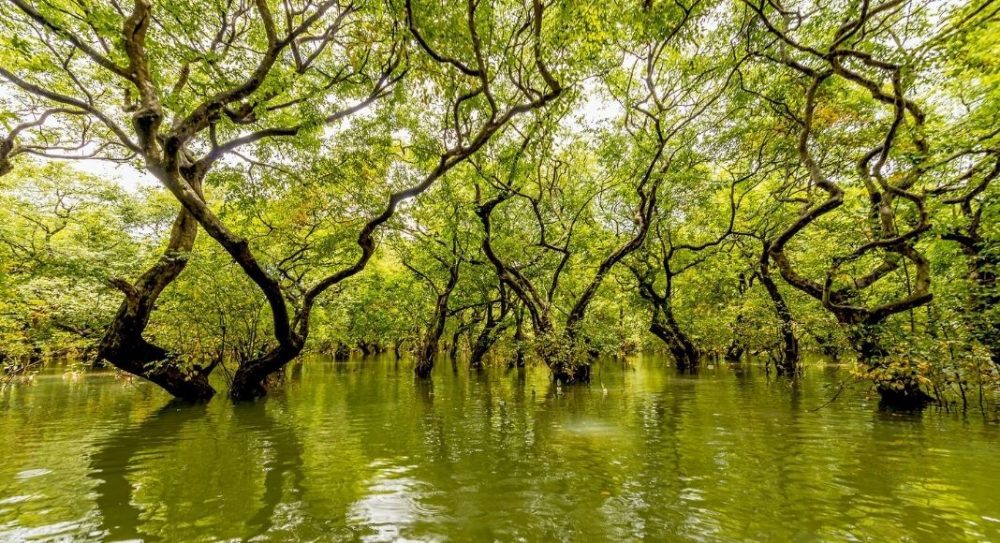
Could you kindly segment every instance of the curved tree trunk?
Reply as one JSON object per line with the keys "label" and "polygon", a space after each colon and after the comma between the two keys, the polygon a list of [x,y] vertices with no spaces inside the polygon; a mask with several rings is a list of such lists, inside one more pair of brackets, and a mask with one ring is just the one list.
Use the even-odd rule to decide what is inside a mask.
{"label": "curved tree trunk", "polygon": [[[783,279],[793,287],[821,302],[847,330],[852,345],[861,363],[867,367],[879,393],[882,407],[919,408],[933,400],[921,390],[915,375],[898,373],[888,364],[887,353],[881,345],[877,327],[892,315],[905,312],[926,304],[932,300],[929,260],[915,248],[915,241],[931,227],[925,205],[925,197],[909,191],[927,166],[921,163],[915,166],[914,175],[899,175],[900,185],[888,185],[881,170],[889,151],[887,147],[877,146],[862,157],[857,166],[871,200],[870,227],[875,240],[833,259],[823,282],[810,279],[799,272],[785,252],[786,245],[805,228],[844,203],[844,190],[823,172],[821,165],[811,154],[809,145],[817,101],[817,91],[824,81],[835,74],[857,82],[871,91],[874,99],[894,106],[895,121],[889,130],[889,144],[907,113],[916,126],[913,143],[923,154],[929,154],[927,144],[922,138],[924,115],[914,103],[905,98],[902,85],[894,85],[892,95],[877,92],[878,84],[856,73],[846,71],[835,56],[830,55],[831,71],[809,71],[804,74],[810,79],[798,141],[797,152],[811,182],[826,194],[826,199],[809,207],[774,239],[767,249],[767,256],[776,264]],[[907,295],[873,307],[858,304],[859,293],[897,270],[903,258],[917,267],[913,285],[907,284]],[[882,263],[863,276],[853,277],[850,286],[836,289],[833,283],[843,263],[854,261],[877,250],[884,252]],[[918,221],[903,233],[899,233],[895,203],[898,197],[912,204]]]}
{"label": "curved tree trunk", "polygon": [[499,323],[488,321],[478,335],[471,351],[469,366],[474,369],[480,369],[484,367],[484,360],[489,351],[495,344],[500,335],[499,332]]}
{"label": "curved tree trunk", "polygon": [[438,295],[432,320],[420,348],[414,370],[417,377],[423,379],[429,378],[434,365],[434,359],[439,349],[440,338],[443,334],[448,314],[448,301],[458,281],[460,261],[456,259],[449,270],[449,279],[447,285]]}
{"label": "curved tree trunk", "polygon": [[303,343],[297,342],[293,344],[275,347],[256,359],[241,364],[233,376],[229,396],[234,401],[251,401],[263,397],[267,394],[267,386],[269,377],[278,372],[302,352]]}
{"label": "curved tree trunk", "polygon": [[500,287],[499,315],[494,315],[494,302],[489,303],[486,310],[486,320],[472,347],[470,357],[470,367],[478,369],[483,367],[485,358],[488,353],[500,338],[504,330],[509,326],[508,317],[510,307],[506,290],[501,282]]}
{"label": "curved tree trunk", "polygon": [[760,272],[758,275],[771,300],[780,323],[781,351],[776,360],[776,368],[778,375],[784,375],[791,376],[797,374],[799,369],[800,351],[797,337],[794,332],[794,319],[788,306],[777,285],[769,273],[769,261],[767,244],[765,244],[759,267]]}
{"label": "curved tree trunk", "polygon": [[681,371],[689,371],[697,368],[701,358],[701,353],[680,327],[673,315],[672,310],[668,307],[656,307],[654,311],[653,318],[649,330],[666,344],[675,362],[676,368]]}
{"label": "curved tree trunk", "polygon": [[143,336],[156,302],[163,290],[178,277],[186,266],[197,234],[198,223],[187,210],[182,209],[174,221],[166,250],[159,260],[132,285],[123,280],[115,280],[114,284],[125,294],[125,298],[101,340],[98,349],[98,358],[107,361],[119,369],[144,378],[156,384],[175,397],[189,401],[206,401],[214,397],[215,391],[207,379],[217,361],[207,367],[188,370],[179,366],[167,350],[149,342]]}

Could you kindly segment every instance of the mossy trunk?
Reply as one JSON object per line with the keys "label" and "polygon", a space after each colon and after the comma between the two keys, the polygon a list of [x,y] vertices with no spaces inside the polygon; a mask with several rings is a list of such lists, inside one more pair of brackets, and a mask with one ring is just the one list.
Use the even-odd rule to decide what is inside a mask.
{"label": "mossy trunk", "polygon": [[681,330],[672,313],[669,309],[659,308],[654,310],[654,315],[649,330],[665,343],[675,363],[676,368],[681,371],[689,371],[697,368],[700,363],[701,353],[685,333]]}
{"label": "mossy trunk", "polygon": [[879,406],[884,409],[901,410],[922,409],[936,400],[921,389],[916,373],[901,373],[898,368],[893,368],[889,359],[889,354],[879,341],[877,326],[854,325],[849,328],[849,335],[852,346],[856,350],[859,362],[866,368],[873,380],[880,398]]}
{"label": "mossy trunk", "polygon": [[283,367],[301,354],[302,344],[292,344],[279,346],[270,350],[258,358],[245,362],[239,366],[234,374],[229,393],[230,399],[236,402],[252,401],[267,395],[268,381],[271,376],[277,374]]}
{"label": "mossy trunk", "polygon": [[[177,278],[185,268],[198,231],[198,222],[185,210],[181,210],[174,221],[167,249],[157,262],[132,284],[118,278],[112,283],[126,295],[114,318],[105,331],[98,347],[98,358],[107,361],[119,369],[151,381],[175,397],[187,401],[197,402],[208,401],[216,392],[207,380],[214,366],[185,368],[179,365],[171,352],[146,340],[143,336],[159,296],[165,288]],[[191,181],[197,188],[199,179]]]}

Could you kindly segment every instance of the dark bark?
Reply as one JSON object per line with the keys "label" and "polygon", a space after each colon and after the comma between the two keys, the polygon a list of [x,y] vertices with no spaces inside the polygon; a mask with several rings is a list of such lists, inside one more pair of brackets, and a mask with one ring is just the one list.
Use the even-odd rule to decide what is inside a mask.
{"label": "dark bark", "polygon": [[[281,92],[261,88],[280,60],[294,58],[296,74],[306,73],[309,67],[298,54],[286,55],[287,50],[325,23],[324,15],[339,3],[329,0],[296,13],[298,23],[284,28],[274,20],[268,2],[255,2],[255,10],[263,25],[263,50],[241,81],[207,96],[184,116],[164,114],[158,79],[153,77],[146,48],[147,32],[154,22],[153,2],[137,1],[122,27],[123,58],[110,58],[27,4],[17,0],[17,7],[37,23],[73,44],[99,71],[111,77],[126,90],[123,110],[131,112],[132,134],[88,99],[80,99],[28,82],[0,66],[0,75],[29,94],[82,111],[100,121],[115,136],[111,144],[121,146],[143,159],[149,171],[174,195],[190,216],[234,259],[267,300],[272,318],[275,344],[270,351],[237,367],[230,396],[238,400],[263,395],[264,372],[275,372],[300,352],[308,334],[310,312],[319,295],[363,270],[375,251],[375,232],[394,216],[399,204],[426,191],[443,175],[475,153],[515,117],[543,108],[560,95],[562,90],[542,59],[542,18],[545,7],[540,0],[535,0],[526,15],[524,40],[513,46],[525,53],[518,77],[539,76],[544,85],[523,86],[516,102],[502,109],[492,87],[495,74],[488,72],[476,29],[476,6],[471,4],[468,16],[471,41],[480,69],[454,107],[458,110],[463,99],[483,95],[491,106],[478,128],[454,123],[458,142],[440,155],[436,166],[416,185],[391,193],[383,210],[364,224],[356,240],[362,252],[352,264],[329,275],[305,291],[292,320],[282,284],[255,257],[247,240],[230,231],[211,209],[184,172],[194,172],[199,179],[221,158],[243,146],[280,136],[295,136],[305,124],[261,128],[225,142],[216,142],[215,123],[225,117],[237,123],[253,125],[255,108],[264,107]],[[113,330],[106,349],[110,356],[128,357],[128,351],[138,348],[137,360],[122,359],[123,366],[146,371],[149,358],[162,354],[134,337],[145,325],[144,306],[152,307],[151,297],[140,288],[130,302],[141,311],[125,308],[121,330]],[[332,113],[324,119],[332,124],[386,96],[405,73],[403,37],[395,36],[380,77],[369,78],[375,83],[366,97],[354,105]],[[428,43],[417,38],[422,48],[446,69],[464,66],[436,54]],[[212,145],[202,158],[196,158],[188,144],[200,136]],[[174,387],[181,383],[172,373],[164,377],[161,363],[150,376]],[[322,48],[339,39],[337,32],[327,32],[310,46]],[[407,25],[416,38],[417,30],[407,1]],[[344,8],[338,16],[345,16],[354,8]]]}
{"label": "dark bark", "polygon": [[460,261],[457,257],[448,269],[449,276],[447,284],[438,293],[431,322],[421,344],[414,370],[417,377],[423,379],[429,378],[434,365],[434,360],[439,348],[440,339],[443,334],[448,315],[448,304],[450,297],[458,282]]}
{"label": "dark bark", "polygon": [[524,332],[524,323],[523,306],[519,306],[514,314],[515,320],[515,331],[513,337],[514,354],[508,365],[509,368],[524,368],[526,355],[526,336]]}
{"label": "dark bark", "polygon": [[375,350],[372,344],[367,341],[363,340],[358,342],[358,347],[361,351],[364,358],[372,355]]}
{"label": "dark bark", "polygon": [[488,303],[486,308],[485,321],[472,347],[470,357],[470,368],[483,368],[485,358],[488,353],[497,342],[504,331],[509,325],[510,301],[508,297],[508,292],[503,283],[498,285],[499,300]]}
{"label": "dark bark", "polygon": [[794,318],[786,302],[777,285],[770,274],[768,250],[769,244],[765,242],[759,264],[759,271],[758,276],[774,306],[775,312],[779,320],[779,328],[781,339],[781,349],[775,359],[776,370],[779,375],[791,376],[797,374],[799,370],[800,351],[798,340],[794,331]]}
{"label": "dark bark", "polygon": [[[746,348],[740,338],[733,338],[727,347],[723,356],[726,361],[730,363],[739,363],[741,360],[746,350]],[[743,320],[742,316],[737,316],[737,326]]]}
{"label": "dark bark", "polygon": [[[733,336],[725,352],[724,357],[727,362],[734,363],[738,363],[741,359],[747,348],[745,339],[744,328],[746,322],[746,318],[741,309],[735,319],[733,330]],[[753,275],[749,281],[744,273],[740,273],[738,279],[738,295],[741,302],[752,283]]]}
{"label": "dark bark", "polygon": [[272,349],[259,358],[241,364],[233,376],[229,396],[235,402],[252,401],[265,396],[268,390],[269,378],[302,353],[302,343],[294,343],[287,346],[281,346]]}
{"label": "dark bark", "polygon": [[[491,215],[497,206],[512,197],[509,193],[503,193],[479,206],[477,213],[483,225],[485,235],[482,244],[484,253],[493,265],[502,284],[514,293],[529,313],[536,338],[544,340],[537,343],[542,350],[541,356],[549,367],[555,380],[566,384],[590,382],[589,360],[581,360],[575,355],[580,340],[579,331],[590,305],[607,276],[618,263],[641,246],[647,234],[651,220],[656,208],[656,194],[661,178],[657,177],[651,181],[652,169],[651,165],[636,189],[640,201],[636,214],[638,222],[636,232],[622,245],[601,261],[594,275],[574,304],[568,316],[562,332],[558,332],[551,314],[553,298],[559,278],[559,274],[571,255],[567,246],[555,249],[563,255],[545,297],[541,296],[534,284],[516,268],[507,264],[493,249],[491,237]],[[538,221],[542,246],[553,247],[545,239],[544,220],[538,214]],[[538,213],[538,202],[532,199],[533,209]],[[652,164],[660,158],[658,152]],[[566,235],[567,243],[572,236]]]}
{"label": "dark bark", "polygon": [[350,350],[346,344],[342,342],[338,342],[337,346],[334,352],[334,359],[338,361],[344,361],[349,359],[350,355]]}
{"label": "dark bark", "polygon": [[451,340],[448,346],[448,358],[456,369],[457,367],[457,361],[459,357],[459,352],[461,337],[465,330],[465,328],[460,322],[460,325],[455,327],[454,331],[453,331]]}
{"label": "dark bark", "polygon": [[[204,367],[186,369],[177,364],[172,353],[146,340],[143,336],[158,298],[165,288],[179,276],[186,266],[198,231],[198,224],[188,212],[182,209],[174,221],[166,250],[159,260],[132,285],[120,279],[113,282],[126,296],[105,332],[98,347],[98,358],[107,361],[117,368],[155,383],[175,397],[189,401],[208,401],[216,392],[207,380],[216,362]],[[193,180],[193,184],[200,189],[200,180]]]}
{"label": "dark bark", "polygon": [[[456,126],[457,133],[466,135],[458,145],[450,148],[440,155],[436,166],[417,184],[392,193],[381,213],[364,224],[356,240],[362,252],[353,264],[326,277],[307,290],[293,323],[289,323],[284,297],[279,285],[260,267],[249,250],[247,242],[232,235],[201,201],[175,182],[176,178],[168,177],[166,183],[175,196],[189,208],[209,234],[223,246],[264,293],[271,306],[278,346],[275,354],[269,353],[261,363],[247,365],[247,371],[254,374],[238,382],[251,388],[245,391],[230,389],[233,399],[257,397],[263,394],[257,368],[266,368],[271,371],[277,371],[289,360],[283,353],[300,351],[308,333],[311,308],[319,296],[332,287],[362,271],[375,253],[375,232],[394,216],[400,203],[422,194],[444,175],[480,150],[505,126],[517,116],[544,108],[561,94],[563,88],[550,74],[541,56],[542,3],[537,0],[532,3],[531,25],[533,66],[548,87],[544,93],[536,92],[523,96],[527,99],[504,110],[494,109],[478,130],[470,133],[467,127]],[[492,105],[498,103],[492,94],[491,79],[484,71],[472,95],[484,94]],[[407,17],[411,33],[415,31],[412,19]],[[472,46],[480,54],[478,41],[473,40]],[[469,18],[471,25],[475,25],[474,10]],[[421,46],[431,54],[430,48],[425,42]],[[390,71],[394,72],[399,63],[398,58]],[[243,371],[243,365],[236,372]]]}
{"label": "dark bark", "polygon": [[879,404],[881,408],[906,410],[922,408],[936,400],[921,389],[915,373],[901,374],[890,366],[889,352],[878,342],[879,333],[874,326],[854,325],[849,327],[849,337],[861,363],[869,370],[880,398]]}
{"label": "dark bark", "polygon": [[681,329],[673,315],[672,309],[667,306],[655,308],[649,330],[666,344],[678,370],[683,371],[695,370],[699,365],[701,358],[701,352]]}
{"label": "dark bark", "polygon": [[480,369],[484,367],[484,362],[487,355],[498,340],[503,329],[501,322],[495,321],[492,322],[488,321],[477,336],[470,355],[470,360],[469,364],[471,368]]}
{"label": "dark bark", "polygon": [[629,269],[637,281],[639,295],[652,306],[652,315],[649,331],[665,343],[675,363],[676,368],[681,371],[691,371],[699,366],[702,353],[682,329],[675,317],[672,304],[673,280],[678,273],[673,270],[670,262],[673,251],[666,251],[662,261],[662,269],[666,280],[662,294],[655,290],[655,270],[652,266],[642,270],[636,265],[630,265]]}
{"label": "dark bark", "polygon": [[549,366],[551,370],[553,380],[564,385],[579,384],[585,384],[590,382],[591,378],[591,365],[587,363],[576,363],[571,359],[561,359],[555,362],[551,362]]}
{"label": "dark bark", "polygon": [[448,346],[448,357],[452,364],[453,370],[457,372],[458,366],[459,352],[461,348],[461,342],[462,336],[466,334],[477,322],[477,317],[473,316],[471,320],[467,321],[464,316],[460,316],[457,324],[453,330],[451,340]]}
{"label": "dark bark", "polygon": [[[898,129],[908,116],[917,127],[909,133],[918,156],[928,156],[929,148],[923,136],[924,113],[904,95],[900,66],[864,57],[862,62],[889,73],[893,89],[889,94],[880,83],[844,66],[834,53],[844,40],[838,40],[822,58],[830,63],[827,69],[817,70],[790,60],[781,61],[809,80],[796,151],[812,185],[823,191],[825,199],[806,208],[795,221],[772,240],[766,254],[777,266],[783,279],[795,288],[817,299],[847,330],[860,362],[869,368],[881,397],[883,407],[918,407],[926,404],[930,396],[921,391],[914,375],[894,375],[887,371],[887,355],[879,343],[878,326],[893,315],[930,303],[930,263],[915,247],[915,243],[930,227],[924,196],[909,191],[928,168],[921,160],[908,172],[896,172],[897,184],[893,185],[882,172],[896,139]],[[892,107],[894,116],[883,139],[875,144],[857,163],[858,173],[870,198],[869,228],[872,240],[845,254],[833,256],[824,281],[816,281],[802,275],[785,252],[787,244],[815,221],[841,207],[844,201],[844,191],[828,177],[810,151],[810,141],[817,100],[817,91],[824,81],[836,75],[869,91],[874,100]],[[859,303],[859,293],[897,271],[904,260],[912,263],[916,271],[912,283],[907,282],[907,295],[870,308]],[[874,252],[882,254],[882,262],[866,274],[852,279],[848,286],[835,288],[833,283],[843,264],[857,261]],[[897,227],[896,203],[911,204],[917,220],[909,222],[910,229],[900,234]],[[763,13],[757,12],[773,34],[784,35],[768,23]],[[863,12],[862,19],[870,15]]]}

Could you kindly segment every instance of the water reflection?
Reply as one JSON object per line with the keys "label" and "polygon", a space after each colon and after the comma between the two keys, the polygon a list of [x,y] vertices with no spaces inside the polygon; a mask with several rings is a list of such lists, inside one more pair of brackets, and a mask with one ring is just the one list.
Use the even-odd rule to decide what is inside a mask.
{"label": "water reflection", "polygon": [[429,485],[413,477],[415,466],[406,463],[406,457],[392,460],[376,460],[367,467],[375,472],[366,486],[366,495],[350,507],[348,514],[348,523],[356,528],[363,541],[374,542],[397,541],[403,536],[407,528],[414,526],[420,521],[429,522],[440,515],[441,511],[424,503],[424,494],[428,492]]}
{"label": "water reflection", "polygon": [[[265,474],[260,507],[248,522],[248,535],[268,533],[276,528],[283,532],[293,532],[303,518],[302,505],[303,486],[305,482],[305,474],[303,470],[302,447],[294,425],[276,421],[270,410],[257,404],[235,406],[236,420],[246,430],[257,432],[261,441]],[[274,402],[284,412],[287,408],[283,397]]]}
{"label": "water reflection", "polygon": [[[301,445],[293,425],[279,423],[272,411],[286,407],[278,397],[272,404],[243,405],[230,408],[232,420],[222,420],[205,406],[169,403],[140,422],[113,433],[99,441],[91,458],[89,475],[96,483],[93,494],[100,521],[99,531],[102,540],[115,541],[140,540],[149,541],[171,540],[175,530],[246,518],[242,525],[230,524],[226,527],[231,535],[246,539],[276,531],[290,534],[302,518],[301,497],[304,480]],[[239,437],[230,443],[220,442],[228,437]],[[212,485],[213,481],[226,481],[223,485]]]}
{"label": "water reflection", "polygon": [[819,410],[845,375],[814,365],[798,380],[780,379],[754,365],[707,367],[697,374],[677,373],[669,361],[653,357],[597,367],[594,386],[556,388],[542,368],[453,373],[443,360],[430,383],[414,381],[408,361],[371,360],[334,363],[316,358],[291,369],[286,387],[263,403],[234,406],[223,400],[199,407],[160,407],[166,399],[153,389],[125,386],[99,373],[71,382],[40,376],[37,385],[3,392],[0,404],[0,541],[63,540],[387,541],[394,540],[508,541],[673,540],[711,541],[830,540],[1000,540],[1000,500],[994,486],[1000,475],[1000,431],[995,423],[931,410],[917,417],[880,413],[862,389],[848,389],[838,401]]}
{"label": "water reflection", "polygon": [[[181,427],[190,420],[205,418],[206,410],[200,406],[176,406],[171,402],[138,424],[124,428],[97,445],[97,451],[91,458],[91,475],[96,481],[94,502],[100,514],[100,530],[102,537],[110,541],[123,541],[141,539],[152,541],[160,540],[156,534],[144,534],[140,532],[142,512],[133,501],[133,485],[128,476],[135,469],[132,465],[132,459],[139,457],[144,450],[151,450],[164,443],[173,435],[179,435]],[[183,469],[179,465],[174,469]]]}

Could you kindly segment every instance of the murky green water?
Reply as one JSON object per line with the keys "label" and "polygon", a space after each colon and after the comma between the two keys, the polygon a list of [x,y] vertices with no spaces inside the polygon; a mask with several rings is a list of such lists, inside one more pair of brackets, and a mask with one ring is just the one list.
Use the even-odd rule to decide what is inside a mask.
{"label": "murky green water", "polygon": [[797,386],[766,376],[758,368],[715,368],[694,376],[676,375],[663,360],[646,358],[629,369],[605,362],[592,387],[555,391],[542,370],[470,374],[439,366],[432,386],[416,386],[405,363],[397,370],[391,361],[336,363],[313,359],[294,369],[284,390],[261,404],[234,406],[221,397],[204,407],[166,407],[166,396],[148,386],[122,383],[108,373],[64,376],[59,368],[0,394],[0,541],[48,540],[285,541],[385,541],[403,539],[437,541],[755,540],[760,541],[1000,541],[1000,427],[977,412],[966,415],[929,411],[918,417],[879,413],[862,389],[845,393],[835,404],[815,412],[841,377],[834,367],[811,367]]}

